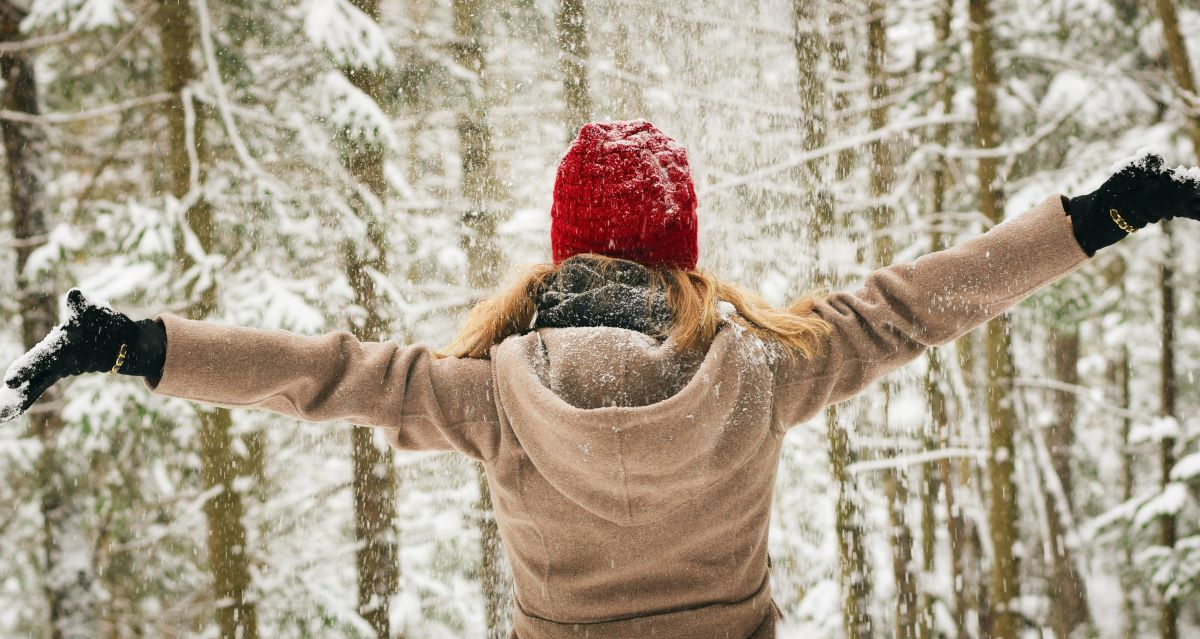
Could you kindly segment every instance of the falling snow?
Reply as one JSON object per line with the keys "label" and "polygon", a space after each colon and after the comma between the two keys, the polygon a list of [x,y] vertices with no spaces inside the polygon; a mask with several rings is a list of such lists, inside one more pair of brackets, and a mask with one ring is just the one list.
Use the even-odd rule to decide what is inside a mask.
{"label": "falling snow", "polygon": [[[698,197],[700,267],[784,307],[819,285],[855,293],[883,257],[900,262],[969,241],[995,224],[980,199],[981,159],[995,158],[1001,219],[1012,219],[1055,194],[1086,195],[1115,171],[1144,166],[1155,152],[1180,182],[1200,184],[1184,91],[1174,88],[1159,5],[1175,5],[1192,60],[1200,48],[1200,13],[1189,3],[991,1],[998,131],[995,150],[978,151],[970,10],[983,2],[836,3],[823,0],[657,2],[380,3],[377,17],[352,0],[131,2],[127,0],[40,0],[8,3],[29,9],[5,56],[29,55],[42,115],[25,150],[37,163],[25,190],[0,177],[0,362],[14,361],[5,376],[65,345],[59,328],[26,353],[25,322],[57,318],[57,301],[71,285],[94,292],[137,320],[168,312],[194,319],[315,335],[342,329],[365,339],[446,345],[472,305],[503,286],[513,267],[549,260],[554,169],[584,120],[650,120],[685,146]],[[931,602],[928,636],[988,636],[995,505],[1014,505],[1018,587],[1011,601],[1028,633],[1050,637],[1065,601],[1055,549],[1067,548],[1080,579],[1086,620],[1072,635],[1112,638],[1153,634],[1164,591],[1178,596],[1182,637],[1200,633],[1200,423],[1194,381],[1200,362],[1200,259],[1191,220],[1175,220],[1172,233],[1140,232],[1003,313],[1014,379],[997,404],[1013,415],[1013,442],[993,445],[999,418],[989,415],[992,334],[984,326],[927,351],[831,411],[810,409],[800,423],[771,425],[781,444],[767,546],[781,639],[845,637],[849,596],[861,591],[866,636],[895,636],[903,613]],[[98,625],[74,636],[219,635],[213,586],[208,517],[237,498],[241,539],[222,551],[244,558],[260,637],[374,636],[358,597],[359,523],[381,518],[397,572],[395,592],[366,602],[386,612],[391,634],[423,639],[488,636],[487,605],[499,605],[502,637],[512,602],[506,558],[496,559],[498,586],[489,602],[482,539],[493,519],[482,509],[478,464],[440,452],[389,452],[369,464],[371,476],[396,472],[391,513],[363,512],[355,502],[356,448],[348,422],[306,424],[261,411],[231,410],[224,478],[209,486],[213,437],[225,414],[149,393],[141,379],[92,375],[75,378],[62,398],[38,407],[63,418],[61,428],[39,434],[24,417],[0,425],[0,637],[47,633],[47,586],[63,597],[66,622]],[[661,345],[648,336],[614,329],[545,339],[557,358],[532,363],[535,376],[566,401],[615,412],[668,399],[691,383],[714,403],[734,395],[734,385],[697,374],[700,361],[638,360]],[[164,12],[179,5],[192,15],[181,56],[196,68],[178,99],[165,93]],[[742,376],[780,365],[782,352],[735,322],[733,304],[718,299],[715,313],[746,348],[733,365]],[[1174,416],[1164,415],[1162,265],[1174,268]],[[562,459],[602,469],[602,445],[590,434],[569,433],[561,439]],[[758,389],[783,401],[818,403],[812,386],[790,378]],[[22,226],[15,196],[34,194],[45,224]],[[0,421],[22,403],[27,387],[0,386]],[[871,36],[887,37],[880,82],[870,78]],[[6,78],[5,136],[21,123]],[[873,343],[892,344],[912,326],[880,327]],[[692,430],[662,436],[662,452],[679,452]],[[989,475],[998,462],[1012,462],[1012,491]],[[931,308],[942,314],[970,310],[948,293]],[[681,410],[682,427],[707,428],[704,412]],[[585,28],[581,47],[559,32],[574,23]],[[915,580],[916,602],[904,602],[904,567]],[[953,5],[945,41],[939,31],[940,7]],[[631,418],[603,431],[614,436],[639,425]],[[1159,542],[1168,522],[1179,537],[1173,548]],[[375,428],[369,441],[382,451],[388,438]],[[453,411],[461,398],[447,397],[435,408]],[[830,379],[855,367],[819,372]]]}

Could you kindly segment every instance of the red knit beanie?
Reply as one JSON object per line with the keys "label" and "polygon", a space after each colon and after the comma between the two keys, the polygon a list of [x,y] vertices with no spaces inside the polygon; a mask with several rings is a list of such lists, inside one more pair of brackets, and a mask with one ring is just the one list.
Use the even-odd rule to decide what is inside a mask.
{"label": "red knit beanie", "polygon": [[583,126],[558,167],[552,210],[552,250],[554,264],[579,253],[595,253],[634,261],[647,266],[672,266],[687,269],[695,268],[698,256],[696,198],[685,149],[647,120],[590,123]]}

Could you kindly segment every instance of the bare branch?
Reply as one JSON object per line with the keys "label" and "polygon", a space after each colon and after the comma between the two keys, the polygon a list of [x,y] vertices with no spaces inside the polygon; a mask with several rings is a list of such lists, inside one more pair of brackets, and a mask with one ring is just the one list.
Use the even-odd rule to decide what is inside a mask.
{"label": "bare branch", "polygon": [[48,234],[39,234],[34,236],[19,238],[8,237],[0,238],[0,247],[5,248],[27,248],[39,246],[45,243],[48,238]]}
{"label": "bare branch", "polygon": [[1045,378],[1023,377],[1017,377],[1013,379],[1015,385],[1021,387],[1039,388],[1074,393],[1078,398],[1095,405],[1111,415],[1131,419],[1142,423],[1146,416],[1143,412],[1126,409],[1116,406],[1095,398],[1092,394],[1092,389],[1084,386],[1071,384],[1056,380]]}
{"label": "bare branch", "polygon": [[857,136],[849,136],[820,148],[796,154],[783,161],[747,174],[724,181],[704,189],[706,195],[749,184],[761,179],[765,179],[775,174],[841,151],[861,146],[894,135],[903,131],[937,125],[970,122],[970,117],[951,114],[917,118],[891,124],[880,129]]}
{"label": "bare branch", "polygon": [[0,42],[0,54],[14,53],[26,51],[37,48],[66,42],[75,38],[79,35],[74,32],[64,32],[35,37],[17,41]]}
{"label": "bare branch", "polygon": [[125,101],[75,113],[53,113],[34,115],[12,110],[0,110],[0,120],[20,122],[42,125],[53,125],[74,123],[118,114],[124,111],[162,103],[171,100],[171,94],[164,92],[131,99]]}

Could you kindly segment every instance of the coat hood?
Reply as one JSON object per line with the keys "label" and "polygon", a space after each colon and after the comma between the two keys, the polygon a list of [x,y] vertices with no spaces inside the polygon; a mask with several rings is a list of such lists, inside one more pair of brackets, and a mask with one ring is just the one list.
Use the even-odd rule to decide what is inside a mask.
{"label": "coat hood", "polygon": [[726,320],[710,345],[683,353],[671,338],[663,341],[637,331],[614,327],[539,328],[527,334],[511,337],[492,349],[498,402],[531,463],[555,489],[587,511],[619,525],[644,525],[666,517],[693,497],[739,470],[767,436],[771,424],[749,424],[737,414],[755,411],[768,416],[773,384],[772,362],[780,353],[741,327]]}

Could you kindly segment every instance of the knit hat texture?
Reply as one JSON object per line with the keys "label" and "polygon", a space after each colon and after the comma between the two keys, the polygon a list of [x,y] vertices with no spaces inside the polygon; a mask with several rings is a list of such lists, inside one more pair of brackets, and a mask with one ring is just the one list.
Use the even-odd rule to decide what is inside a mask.
{"label": "knit hat texture", "polygon": [[634,261],[649,267],[669,266],[694,270],[698,256],[696,197],[685,149],[645,119],[585,124],[558,166],[551,215],[552,252],[554,264],[580,253],[593,253]]}

